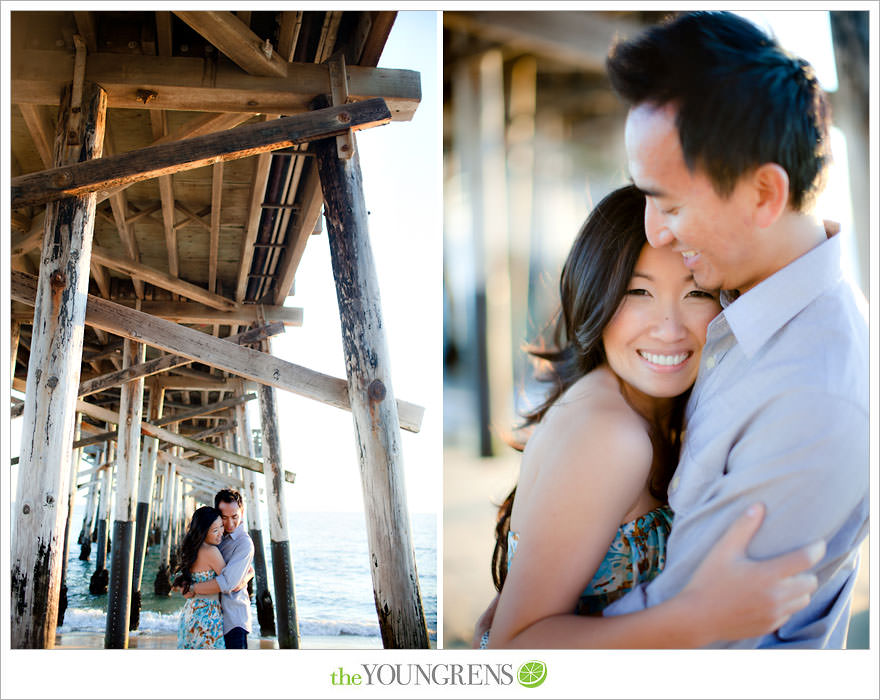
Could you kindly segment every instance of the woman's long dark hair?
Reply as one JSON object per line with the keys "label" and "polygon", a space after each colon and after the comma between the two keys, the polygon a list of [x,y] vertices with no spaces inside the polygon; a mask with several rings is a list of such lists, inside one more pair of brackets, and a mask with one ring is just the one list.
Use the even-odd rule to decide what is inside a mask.
{"label": "woman's long dark hair", "polygon": [[[581,228],[563,267],[560,280],[560,306],[550,347],[543,343],[526,349],[538,362],[537,380],[551,384],[546,399],[534,409],[524,414],[522,429],[537,424],[562,394],[578,380],[606,361],[602,335],[623,300],[641,252],[647,241],[644,228],[645,197],[634,186],[626,186],[612,192],[596,205]],[[649,480],[649,489],[653,496],[665,502],[667,486],[677,462],[686,395],[677,399],[668,426],[651,425],[650,433],[654,454]],[[496,540],[492,558],[492,575],[496,589],[500,591],[507,573],[507,542],[511,512],[516,491],[515,487],[499,508],[495,530]],[[513,445],[521,450],[524,444]]]}
{"label": "woman's long dark hair", "polygon": [[177,574],[173,582],[173,586],[182,588],[185,594],[193,583],[191,568],[197,558],[199,549],[204,542],[207,534],[216,520],[222,516],[221,512],[217,509],[209,506],[202,506],[194,512],[183,540],[180,546],[177,560],[178,564]]}

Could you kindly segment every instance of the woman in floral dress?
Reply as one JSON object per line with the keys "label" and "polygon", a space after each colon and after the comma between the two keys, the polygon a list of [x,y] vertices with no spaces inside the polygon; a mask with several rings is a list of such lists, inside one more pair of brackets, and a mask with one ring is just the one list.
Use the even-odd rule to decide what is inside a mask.
{"label": "woman in floral dress", "polygon": [[[173,584],[185,594],[193,584],[212,579],[223,570],[225,564],[218,547],[224,532],[220,510],[205,505],[194,512],[180,549],[178,572]],[[208,595],[196,595],[187,599],[181,614],[178,632],[178,649],[188,649],[225,648],[222,612],[218,594]]]}

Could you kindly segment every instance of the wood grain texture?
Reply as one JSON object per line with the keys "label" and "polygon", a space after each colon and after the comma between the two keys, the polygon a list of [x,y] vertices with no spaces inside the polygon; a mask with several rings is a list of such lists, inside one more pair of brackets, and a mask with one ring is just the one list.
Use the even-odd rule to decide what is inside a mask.
{"label": "wood grain texture", "polygon": [[383,100],[378,98],[245,126],[183,140],[149,147],[122,154],[12,178],[11,207],[18,207],[43,203],[64,197],[84,194],[200,167],[221,161],[237,159],[344,133],[348,128],[358,130],[388,123],[392,116]]}
{"label": "wood grain texture", "polygon": [[[251,380],[286,390],[346,410],[351,410],[347,382],[245,347],[235,346],[196,330],[166,321],[88,294],[86,323],[118,335],[135,339],[145,343]],[[33,276],[13,271],[11,278],[11,294],[13,299],[25,303],[33,303],[36,281]],[[401,428],[418,433],[424,411],[422,407],[397,399],[396,404]]]}

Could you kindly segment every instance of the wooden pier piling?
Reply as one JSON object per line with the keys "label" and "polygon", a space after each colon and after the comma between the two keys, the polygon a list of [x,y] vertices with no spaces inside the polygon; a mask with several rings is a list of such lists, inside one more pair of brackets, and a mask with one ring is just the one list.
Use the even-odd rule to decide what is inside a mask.
{"label": "wooden pier piling", "polygon": [[[139,378],[123,385],[121,389],[119,435],[117,445],[115,516],[113,527],[109,592],[105,636],[105,648],[127,648],[132,584],[135,524],[140,460],[140,427],[143,401],[144,379]],[[124,343],[123,364],[125,368],[145,361],[145,345],[126,339]]]}
{"label": "wooden pier piling", "polygon": [[[290,548],[286,506],[285,501],[283,471],[274,387],[260,384],[259,393],[262,428],[262,443],[272,563],[277,617],[277,637],[280,649],[299,649],[299,633],[295,602],[293,564]],[[264,351],[269,352],[269,340],[263,340]]]}
{"label": "wooden pier piling", "polygon": [[[65,198],[46,206],[39,279],[34,312],[22,432],[19,472],[27,477],[18,479],[15,523],[10,555],[12,612],[11,641],[12,648],[53,648],[57,621],[63,537],[74,428],[76,397],[80,375],[86,299],[96,200],[94,194]],[[59,166],[101,157],[107,99],[105,91],[96,84],[76,81],[77,93],[73,84],[65,89],[59,111],[52,162]]]}
{"label": "wooden pier piling", "polygon": [[[255,595],[258,622],[262,636],[276,636],[276,629],[273,602],[268,586],[267,568],[263,546],[263,535],[257,477],[253,472],[247,471],[243,475],[246,489],[248,529],[254,545]],[[249,457],[254,456],[251,428],[246,406],[239,405],[235,407],[236,423],[237,451]]]}
{"label": "wooden pier piling", "polygon": [[166,596],[170,595],[171,586],[170,579],[170,553],[172,545],[172,510],[174,506],[175,476],[175,467],[170,461],[166,461],[164,476],[162,514],[160,529],[161,536],[160,547],[159,565],[154,582],[154,591],[156,595]]}
{"label": "wooden pier piling", "polygon": [[[151,503],[156,480],[155,473],[158,451],[158,439],[151,436],[143,436],[140,463],[140,473],[138,479],[138,500],[136,510],[136,523],[129,630],[137,630],[139,626],[141,599],[141,588],[144,560],[146,555],[151,513]],[[155,382],[149,389],[148,404],[148,420],[152,422],[161,419],[164,400],[164,388]]]}
{"label": "wooden pier piling", "polygon": [[358,152],[345,159],[339,157],[336,139],[326,139],[313,143],[325,202],[325,213],[342,330],[349,393],[359,455],[375,601],[384,647],[389,648],[429,648],[427,629],[421,598],[407,510],[397,408],[392,389],[387,347],[382,321],[378,283],[368,235],[367,217]]}

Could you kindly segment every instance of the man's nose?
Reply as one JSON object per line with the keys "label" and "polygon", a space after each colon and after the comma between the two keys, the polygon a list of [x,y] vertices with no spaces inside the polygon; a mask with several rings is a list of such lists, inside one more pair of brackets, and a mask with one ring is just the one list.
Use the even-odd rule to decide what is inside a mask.
{"label": "man's nose", "polygon": [[666,225],[665,220],[665,216],[661,213],[656,205],[649,198],[646,199],[645,216],[645,228],[647,240],[652,247],[659,248],[670,244],[674,239],[673,235]]}

